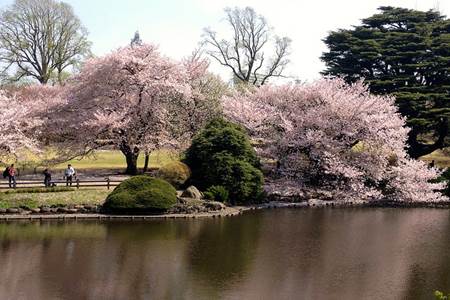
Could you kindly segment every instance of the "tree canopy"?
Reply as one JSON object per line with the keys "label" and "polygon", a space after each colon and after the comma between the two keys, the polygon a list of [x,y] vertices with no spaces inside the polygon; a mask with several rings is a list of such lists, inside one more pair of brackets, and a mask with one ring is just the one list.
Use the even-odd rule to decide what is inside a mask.
{"label": "tree canopy", "polygon": [[83,57],[90,54],[90,43],[87,39],[87,31],[82,25],[79,19],[74,13],[72,8],[69,4],[52,0],[16,0],[13,5],[3,10],[0,15],[0,60],[3,64],[4,72],[15,72],[11,79],[16,80],[26,77],[31,77],[43,84],[47,83],[52,77],[56,77],[61,82],[65,71],[68,67],[76,65]]}
{"label": "tree canopy", "polygon": [[444,189],[444,185],[428,182],[438,176],[436,170],[428,167],[421,161],[410,159],[404,149],[408,132],[403,119],[398,113],[392,97],[372,95],[361,81],[349,86],[342,79],[324,80],[307,85],[265,86],[242,93],[236,93],[230,97],[225,97],[223,101],[225,115],[246,127],[252,136],[260,141],[261,153],[278,162],[277,167],[281,189],[293,188],[308,189],[318,187],[333,195],[334,199],[357,201],[387,199],[393,201],[439,201],[445,199],[435,190]]}
{"label": "tree canopy", "polygon": [[[232,71],[235,81],[256,85],[263,85],[268,81],[270,77],[281,77],[289,60],[289,53],[291,41],[288,37],[281,37],[274,35],[271,28],[264,17],[256,13],[254,9],[249,6],[243,9],[237,8],[225,8],[226,20],[231,30],[231,37],[227,39],[223,39],[219,38],[214,30],[207,28],[204,31],[204,42],[208,49],[208,54],[216,60],[222,65],[227,67]],[[272,46],[272,54],[268,49]]]}
{"label": "tree canopy", "polygon": [[396,98],[396,103],[402,115],[407,117],[407,125],[411,127],[408,140],[410,155],[416,158],[449,145],[450,87],[450,20],[436,11],[429,11],[425,12],[401,8],[387,7],[379,7],[380,13],[362,20],[362,25],[355,26],[351,29],[341,29],[330,33],[324,40],[329,49],[321,58],[326,64],[324,75],[341,76],[348,82],[353,82],[365,77],[371,91],[377,94],[393,94]]}
{"label": "tree canopy", "polygon": [[106,146],[118,148],[126,157],[128,174],[137,174],[136,164],[139,153],[143,151],[148,152],[160,147],[184,147],[189,143],[191,135],[208,120],[219,113],[220,106],[217,91],[209,92],[212,80],[206,71],[208,65],[202,60],[193,58],[181,63],[162,56],[154,45],[143,44],[121,48],[107,55],[87,60],[81,71],[68,82],[64,88],[64,103],[59,103],[46,112],[54,118],[45,122],[46,128],[42,130],[46,136],[60,137],[58,148],[62,150],[60,155],[75,157]]}

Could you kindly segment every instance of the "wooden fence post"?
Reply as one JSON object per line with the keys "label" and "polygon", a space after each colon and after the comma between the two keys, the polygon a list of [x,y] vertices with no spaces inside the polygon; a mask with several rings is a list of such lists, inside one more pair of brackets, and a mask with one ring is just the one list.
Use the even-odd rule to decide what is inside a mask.
{"label": "wooden fence post", "polygon": [[78,190],[79,188],[79,180],[77,177],[76,182],[76,186]]}
{"label": "wooden fence post", "polygon": [[109,178],[110,177],[106,178],[107,186],[108,191],[110,188],[110,179]]}

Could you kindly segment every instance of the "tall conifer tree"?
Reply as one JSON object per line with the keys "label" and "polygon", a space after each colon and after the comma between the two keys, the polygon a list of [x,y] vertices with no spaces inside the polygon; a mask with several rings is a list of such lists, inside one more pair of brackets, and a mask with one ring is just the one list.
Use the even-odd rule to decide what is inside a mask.
{"label": "tall conifer tree", "polygon": [[380,94],[392,94],[396,96],[399,109],[402,114],[408,118],[407,123],[411,128],[409,136],[409,154],[416,158],[429,153],[437,149],[449,146],[450,88],[450,20],[436,11],[431,10],[426,12],[401,8],[387,7],[379,7],[379,13],[362,20],[362,25],[346,30],[341,29],[330,33],[324,40],[329,49],[321,58],[326,64],[325,75],[341,76],[348,82],[353,82],[364,77],[369,84],[372,92]]}

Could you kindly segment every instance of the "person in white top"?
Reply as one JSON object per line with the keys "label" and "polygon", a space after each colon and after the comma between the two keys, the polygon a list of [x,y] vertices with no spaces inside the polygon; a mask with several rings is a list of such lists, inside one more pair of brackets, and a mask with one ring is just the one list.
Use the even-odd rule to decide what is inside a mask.
{"label": "person in white top", "polygon": [[76,176],[75,169],[71,166],[73,165],[69,164],[68,165],[67,169],[65,169],[65,173],[64,174],[66,181],[66,186],[72,186],[72,181],[75,176]]}

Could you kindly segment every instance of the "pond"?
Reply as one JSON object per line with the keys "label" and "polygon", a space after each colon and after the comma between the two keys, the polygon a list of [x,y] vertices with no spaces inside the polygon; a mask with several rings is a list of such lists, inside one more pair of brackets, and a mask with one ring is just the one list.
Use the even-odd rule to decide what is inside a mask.
{"label": "pond", "polygon": [[0,299],[328,299],[431,299],[435,289],[450,291],[450,210],[426,209],[319,209],[284,209],[253,212],[241,216],[218,219],[193,219],[138,221],[56,221],[0,223]]}

